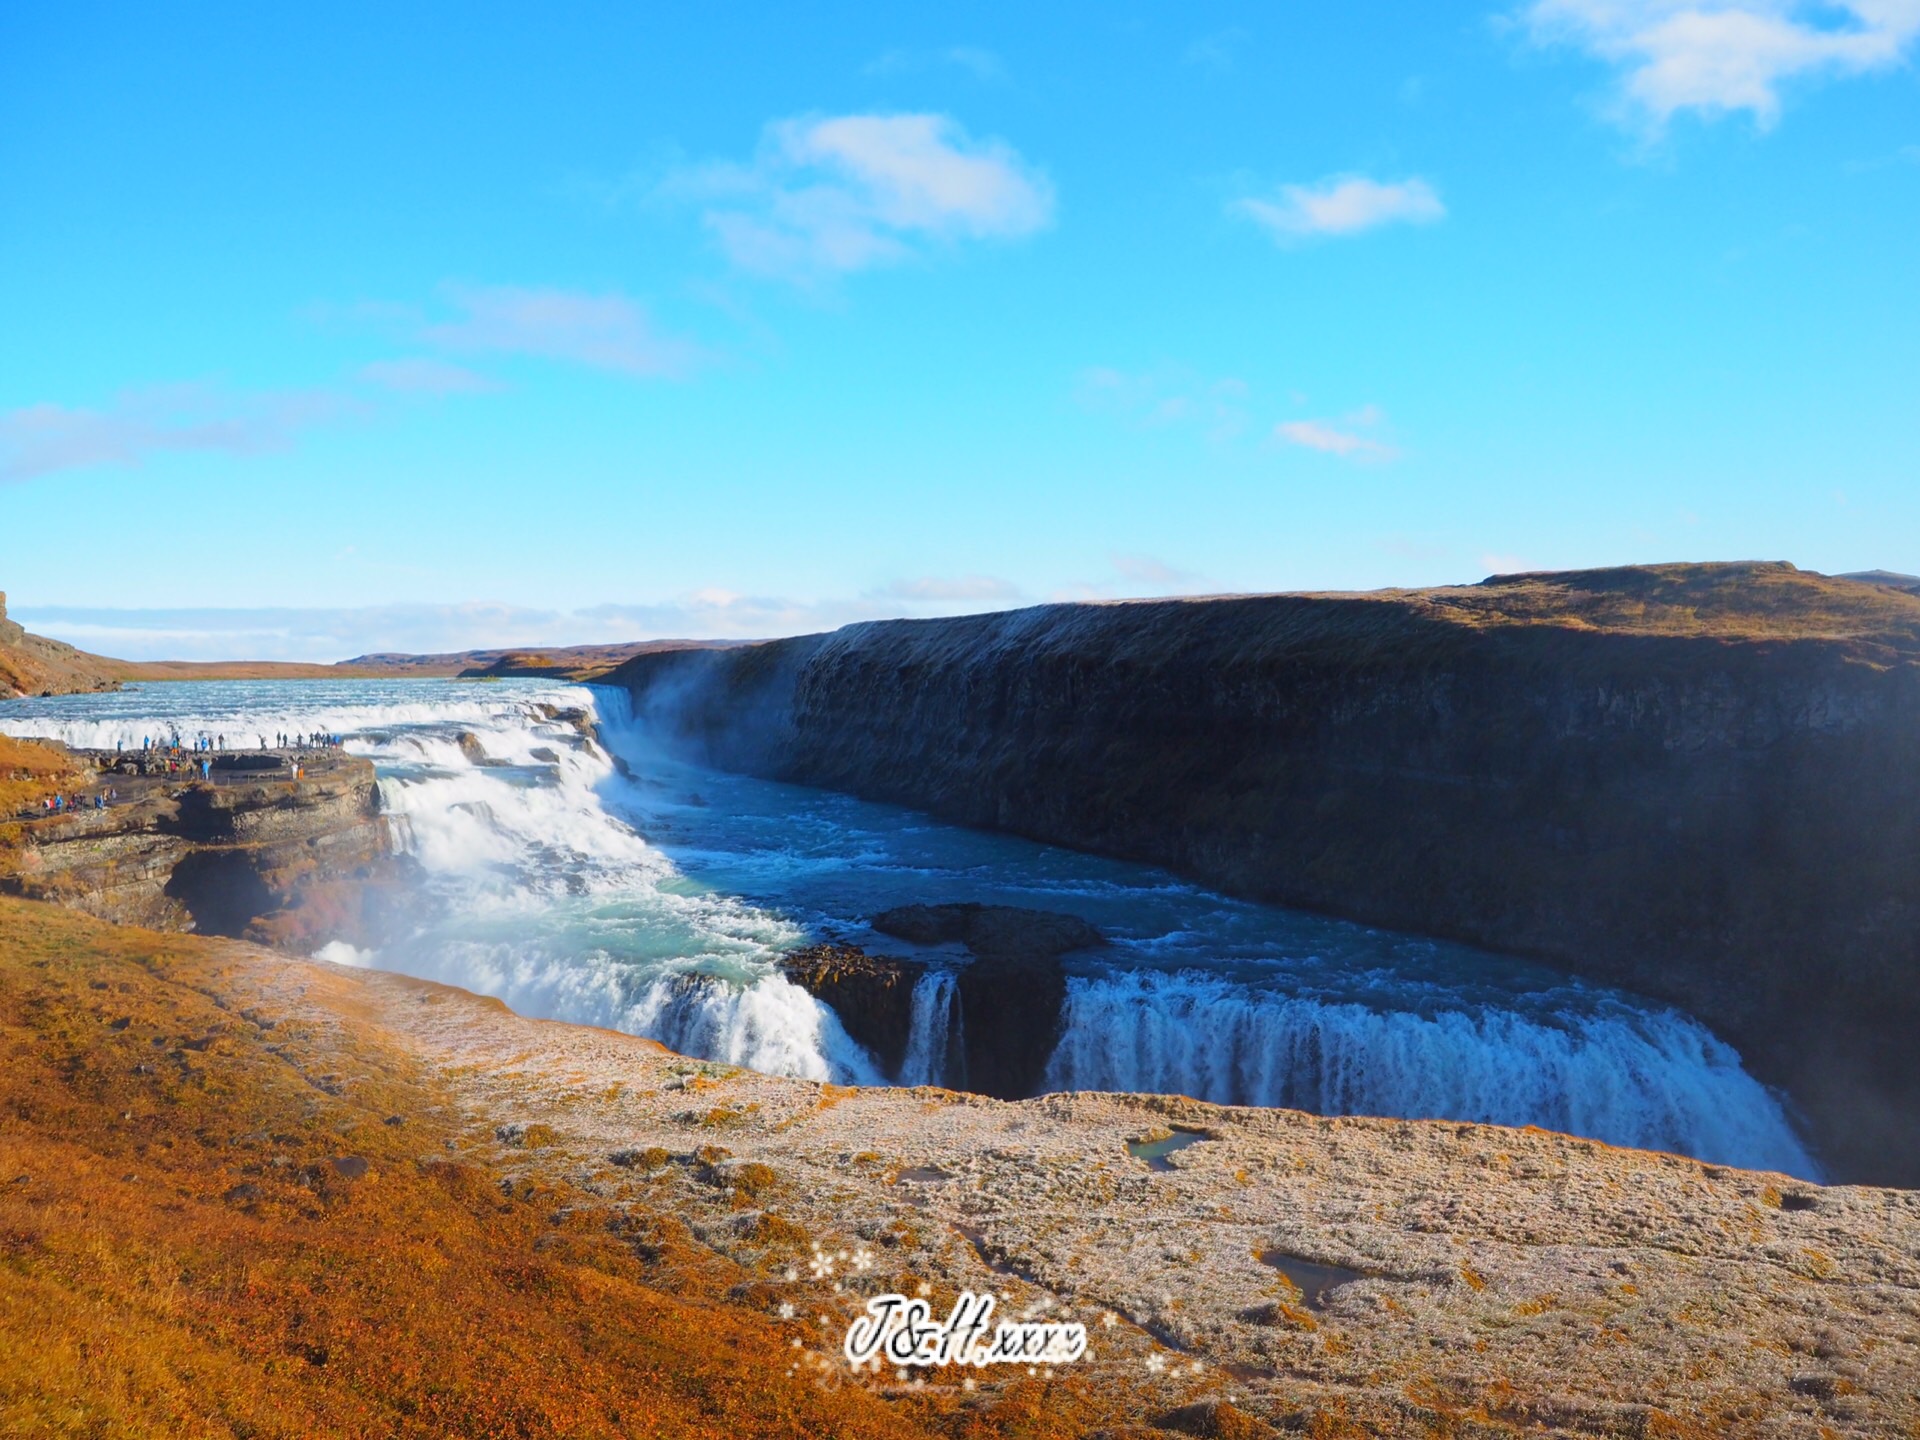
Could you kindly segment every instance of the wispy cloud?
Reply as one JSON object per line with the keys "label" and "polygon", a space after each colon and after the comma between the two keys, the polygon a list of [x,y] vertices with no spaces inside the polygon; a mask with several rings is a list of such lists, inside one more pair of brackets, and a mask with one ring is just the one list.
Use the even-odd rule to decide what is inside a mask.
{"label": "wispy cloud", "polygon": [[990,576],[969,575],[956,577],[923,577],[894,580],[875,594],[887,597],[912,601],[1007,601],[1021,599],[1022,591],[1011,582]]}
{"label": "wispy cloud", "polygon": [[1538,43],[1578,47],[1620,71],[1618,114],[1633,123],[1660,129],[1678,112],[1695,111],[1710,117],[1745,110],[1765,129],[1779,119],[1782,85],[1803,77],[1857,75],[1897,67],[1920,32],[1920,0],[1532,0],[1518,12],[1523,26]]}
{"label": "wispy cloud", "polygon": [[893,263],[925,253],[927,247],[969,240],[1017,240],[1051,224],[1055,196],[1047,177],[1002,140],[975,140],[952,118],[938,114],[870,114],[786,119],[767,126],[755,157],[749,163],[715,162],[677,168],[658,188],[661,196],[699,204],[703,221],[732,262],[749,272],[805,281]]}
{"label": "wispy cloud", "polygon": [[1157,586],[1168,586],[1184,584],[1194,578],[1190,572],[1178,569],[1150,555],[1116,553],[1109,558],[1114,570],[1123,579],[1140,585]]}
{"label": "wispy cloud", "polygon": [[418,394],[438,396],[466,393],[483,393],[501,388],[497,381],[466,367],[429,357],[408,357],[374,362],[363,366],[360,372],[361,378],[384,389],[404,394]]}
{"label": "wispy cloud", "polygon": [[1183,63],[1199,66],[1218,73],[1227,72],[1234,67],[1237,51],[1250,37],[1248,31],[1241,27],[1232,26],[1195,38],[1186,48],[1183,54]]}
{"label": "wispy cloud", "polygon": [[891,49],[863,66],[864,74],[879,76],[917,73],[938,66],[951,66],[964,71],[983,84],[1003,84],[1009,80],[1009,71],[1003,59],[995,51],[975,45],[955,45],[935,50]]}
{"label": "wispy cloud", "polygon": [[422,325],[418,339],[452,352],[518,354],[568,362],[642,378],[672,377],[686,374],[701,358],[697,345],[659,332],[642,304],[618,292],[592,293],[553,288],[448,286],[446,293],[459,318]]}
{"label": "wispy cloud", "polygon": [[199,452],[250,455],[285,449],[299,431],[357,408],[349,396],[324,390],[236,394],[211,386],[187,385],[126,392],[105,408],[92,409],[40,403],[0,413],[0,481],[22,481],[58,472],[102,466],[131,466],[164,452]]}
{"label": "wispy cloud", "polygon": [[1312,185],[1283,185],[1274,197],[1249,196],[1233,201],[1229,209],[1254,220],[1278,239],[1289,240],[1353,235],[1390,224],[1428,225],[1444,218],[1447,210],[1430,182],[1417,178],[1384,182],[1352,175],[1330,177]]}
{"label": "wispy cloud", "polygon": [[1488,552],[1479,557],[1480,563],[1489,576],[1526,573],[1540,568],[1522,556],[1510,553]]}
{"label": "wispy cloud", "polygon": [[1309,419],[1282,422],[1274,427],[1274,436],[1286,444],[1349,460],[1384,462],[1398,457],[1396,448],[1363,432],[1380,426],[1386,417],[1376,406],[1368,406],[1336,421]]}
{"label": "wispy cloud", "polygon": [[1192,425],[1199,427],[1211,440],[1227,440],[1245,431],[1250,419],[1246,404],[1249,386],[1234,376],[1210,379],[1173,367],[1138,374],[1102,366],[1083,370],[1075,382],[1074,397],[1085,410],[1122,415],[1134,423],[1150,427]]}

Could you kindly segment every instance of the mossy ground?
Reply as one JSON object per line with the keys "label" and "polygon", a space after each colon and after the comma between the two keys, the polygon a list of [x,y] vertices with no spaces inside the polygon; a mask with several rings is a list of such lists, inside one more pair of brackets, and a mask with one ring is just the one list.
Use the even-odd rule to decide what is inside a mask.
{"label": "mossy ground", "polygon": [[489,1165],[491,1128],[402,1056],[361,1035],[225,1007],[221,975],[249,959],[238,947],[109,926],[47,906],[0,899],[0,1434],[44,1436],[763,1436],[1064,1435],[1082,1433],[1091,1402],[1067,1385],[1012,1387],[988,1409],[940,1398],[887,1400],[856,1386],[825,1388],[789,1371],[796,1326],[724,1302],[743,1274],[668,1221],[637,1248],[599,1202],[561,1182],[507,1185]]}

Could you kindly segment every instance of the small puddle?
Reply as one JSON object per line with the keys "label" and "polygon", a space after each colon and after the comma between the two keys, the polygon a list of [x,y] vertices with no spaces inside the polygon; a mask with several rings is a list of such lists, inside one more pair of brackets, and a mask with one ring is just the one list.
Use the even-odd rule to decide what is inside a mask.
{"label": "small puddle", "polygon": [[1326,1294],[1339,1286],[1368,1277],[1362,1272],[1350,1268],[1307,1261],[1278,1250],[1266,1250],[1259,1255],[1261,1262],[1281,1271],[1299,1291],[1305,1304],[1311,1308],[1320,1309]]}
{"label": "small puddle", "polygon": [[897,1184],[901,1183],[932,1184],[944,1182],[955,1178],[950,1174],[935,1167],[903,1167],[895,1172],[893,1182]]}
{"label": "small puddle", "polygon": [[1150,1170],[1156,1172],[1172,1172],[1175,1168],[1167,1158],[1172,1153],[1211,1138],[1207,1131],[1176,1128],[1170,1136],[1150,1141],[1128,1141],[1126,1147],[1131,1156],[1146,1163]]}

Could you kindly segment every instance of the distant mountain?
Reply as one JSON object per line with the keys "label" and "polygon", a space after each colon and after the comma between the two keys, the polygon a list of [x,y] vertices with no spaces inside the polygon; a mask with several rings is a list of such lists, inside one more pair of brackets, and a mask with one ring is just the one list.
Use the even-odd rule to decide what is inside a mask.
{"label": "distant mountain", "polygon": [[583,681],[599,677],[636,656],[670,651],[725,648],[755,642],[730,640],[661,639],[613,644],[558,647],[526,647],[417,655],[385,652],[363,655],[342,662],[334,669],[370,675],[419,676],[453,676],[465,678],[524,676],[560,678]]}
{"label": "distant mountain", "polygon": [[1835,578],[1889,587],[1920,594],[1920,576],[1876,569],[1870,571],[1852,572],[1839,575]]}
{"label": "distant mountain", "polygon": [[636,656],[664,651],[726,647],[747,642],[664,639],[615,644],[541,648],[523,647],[418,655],[386,653],[364,655],[334,664],[261,661],[129,661],[91,654],[66,643],[32,634],[6,616],[6,594],[0,591],[0,698],[106,691],[131,680],[310,679],[405,677],[427,678],[529,676],[577,681],[593,680]]}

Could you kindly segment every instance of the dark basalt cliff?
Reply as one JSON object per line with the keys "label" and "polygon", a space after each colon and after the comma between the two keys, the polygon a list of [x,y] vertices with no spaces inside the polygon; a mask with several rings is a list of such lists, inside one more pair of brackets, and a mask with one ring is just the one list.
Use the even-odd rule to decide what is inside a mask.
{"label": "dark basalt cliff", "polygon": [[1683,1005],[1725,1034],[1763,1077],[1790,1090],[1836,1171],[1866,1180],[1920,1182],[1920,595],[1755,563],[1518,576],[1438,591],[1067,605],[947,620],[880,622],[734,650],[643,655],[614,672],[642,716],[719,766],[925,808],[948,819],[1167,866],[1238,894],[1524,954]]}

